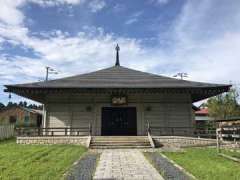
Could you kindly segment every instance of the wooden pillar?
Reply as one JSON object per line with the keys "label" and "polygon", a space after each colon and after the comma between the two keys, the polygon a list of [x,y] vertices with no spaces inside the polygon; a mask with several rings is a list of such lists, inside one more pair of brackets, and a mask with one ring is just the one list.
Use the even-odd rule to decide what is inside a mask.
{"label": "wooden pillar", "polygon": [[47,126],[47,115],[46,106],[47,105],[43,104],[43,128],[46,128]]}

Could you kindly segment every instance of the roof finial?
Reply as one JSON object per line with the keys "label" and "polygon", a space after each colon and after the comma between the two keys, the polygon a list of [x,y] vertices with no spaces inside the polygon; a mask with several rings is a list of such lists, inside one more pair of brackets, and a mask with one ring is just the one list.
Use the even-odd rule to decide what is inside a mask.
{"label": "roof finial", "polygon": [[119,54],[120,48],[118,44],[117,45],[115,49],[116,49],[116,61],[115,66],[120,66],[119,58]]}

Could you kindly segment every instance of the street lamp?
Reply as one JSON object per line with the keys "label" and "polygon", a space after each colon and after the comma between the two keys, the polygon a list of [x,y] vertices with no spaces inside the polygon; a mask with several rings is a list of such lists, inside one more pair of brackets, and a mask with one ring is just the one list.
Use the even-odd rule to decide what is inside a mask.
{"label": "street lamp", "polygon": [[58,74],[58,72],[54,69],[48,66],[46,66],[46,77],[45,81],[48,81],[49,74]]}
{"label": "street lamp", "polygon": [[182,81],[184,79],[182,78],[188,77],[188,74],[183,72],[179,72],[181,73],[178,73],[172,77],[180,77]]}

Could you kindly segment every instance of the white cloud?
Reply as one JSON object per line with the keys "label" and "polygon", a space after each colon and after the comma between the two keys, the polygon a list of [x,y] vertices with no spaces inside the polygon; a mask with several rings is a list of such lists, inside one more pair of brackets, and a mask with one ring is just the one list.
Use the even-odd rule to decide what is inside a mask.
{"label": "white cloud", "polygon": [[235,1],[231,3],[228,1],[223,1],[220,3],[216,0],[209,1],[205,0],[200,2],[192,1],[188,1],[185,5],[174,25],[174,29],[171,35],[174,39],[175,44],[174,49],[175,58],[179,61],[181,69],[186,71],[190,74],[192,79],[201,81],[222,82],[227,83],[231,80],[240,82],[240,80],[237,75],[240,69],[240,54],[238,49],[240,48],[240,21],[238,21],[240,14],[240,1]]}
{"label": "white cloud", "polygon": [[158,2],[156,3],[162,4],[166,4],[170,1],[168,0],[155,0]]}
{"label": "white cloud", "polygon": [[126,11],[126,7],[122,4],[116,4],[113,8],[112,10],[117,13],[120,12],[124,11],[125,9]]}
{"label": "white cloud", "polygon": [[136,18],[132,18],[128,19],[125,23],[127,25],[133,24],[134,23],[138,21],[138,19]]}
{"label": "white cloud", "polygon": [[89,4],[89,7],[92,12],[94,12],[94,13],[99,11],[103,9],[106,5],[105,1],[103,0],[91,0]]}
{"label": "white cloud", "polygon": [[64,5],[68,4],[66,5],[76,5],[82,3],[83,3],[87,0],[26,0],[26,1],[34,3],[40,5],[44,7],[53,6]]}
{"label": "white cloud", "polygon": [[[168,72],[164,71],[165,73],[174,74],[174,71],[183,70],[188,71],[192,78],[196,80],[203,80],[220,81],[223,79],[216,79],[219,77],[218,72],[214,71],[210,72],[206,66],[210,66],[211,62],[209,58],[216,61],[216,56],[220,64],[214,63],[214,66],[219,66],[227,62],[232,62],[229,68],[231,72],[232,65],[236,69],[235,63],[238,55],[237,50],[238,44],[235,45],[236,49],[231,47],[232,43],[229,39],[231,33],[223,39],[223,38],[211,40],[211,48],[209,42],[201,41],[197,38],[193,38],[198,36],[199,30],[204,31],[204,27],[199,27],[200,17],[209,15],[204,10],[207,6],[206,4],[202,5],[202,9],[199,9],[199,13],[195,16],[195,6],[193,5],[186,4],[178,20],[180,20],[175,25],[174,36],[175,40],[180,44],[173,49],[172,54],[168,54],[158,49],[151,50],[151,49],[134,50],[133,48],[140,49],[140,45],[137,41],[133,40],[122,39],[122,43],[123,48],[128,47],[128,43],[133,44],[132,53],[122,51],[121,56],[126,56],[125,53],[128,53],[128,57],[131,57],[131,61],[128,62],[129,65],[144,70],[154,70],[161,65],[164,65],[170,67],[180,67],[176,68],[168,69]],[[56,63],[59,61],[62,63],[67,62],[77,63],[86,61],[90,59],[101,61],[100,57],[106,59],[104,64],[107,65],[113,60],[108,58],[114,55],[113,46],[119,39],[110,35],[102,33],[100,35],[93,37],[89,37],[88,34],[81,32],[79,36],[73,37],[69,37],[58,31],[53,37],[49,37],[46,39],[41,39],[34,37],[30,37],[28,34],[28,29],[24,27],[0,26],[0,34],[4,37],[16,43],[21,44],[29,48],[32,48],[35,52],[40,53],[47,62]],[[230,52],[236,56],[226,60],[226,56],[222,54],[228,50],[232,50]],[[200,28],[186,29],[189,25],[189,24]],[[133,14],[133,17],[138,17],[143,13],[140,12]],[[221,48],[222,55],[220,57],[216,55]],[[236,33],[233,39],[238,40],[238,34]],[[225,75],[227,72],[221,69],[223,75],[226,79]],[[229,46],[222,46],[225,44],[229,44]],[[147,60],[142,59],[143,56]],[[229,77],[231,80],[233,77]],[[204,48],[207,44],[208,46]]]}
{"label": "white cloud", "polygon": [[[20,56],[12,57],[7,57],[3,55],[1,55],[0,58],[0,66],[6,68],[1,69],[1,74],[0,74],[2,81],[3,79],[5,83],[14,82],[16,82],[25,78],[25,81],[30,81],[34,78],[36,78],[37,81],[40,74],[43,74],[44,66],[44,64],[38,59],[29,58],[25,57],[18,57]],[[21,75],[21,76],[18,75],[22,74]]]}
{"label": "white cloud", "polygon": [[0,21],[2,21],[2,23],[13,25],[18,25],[22,23],[24,19],[25,18],[23,14],[18,8],[22,6],[23,5],[25,1],[23,0],[0,0],[0,5],[1,3],[0,10]]}
{"label": "white cloud", "polygon": [[9,25],[21,25],[23,22],[25,17],[23,13],[20,9],[22,7],[29,2],[37,4],[43,6],[54,6],[67,4],[70,5],[75,5],[86,2],[84,1],[86,0],[0,0],[0,22]]}
{"label": "white cloud", "polygon": [[130,25],[138,21],[140,17],[143,13],[143,11],[139,11],[134,13],[126,20],[125,24],[127,25]]}
{"label": "white cloud", "polygon": [[157,5],[165,5],[169,3],[171,1],[169,0],[149,0],[149,3],[153,3]]}
{"label": "white cloud", "polygon": [[240,24],[239,20],[240,16],[240,1],[232,1],[230,4],[229,1],[224,0],[220,3],[216,0],[202,0],[201,3],[194,1],[187,1],[183,8],[181,13],[175,22],[174,27],[175,39],[183,46],[189,48],[193,47],[199,44],[199,42],[210,41],[221,39],[225,33],[231,33],[240,32]]}
{"label": "white cloud", "polygon": [[[1,83],[9,83],[37,81],[39,76],[44,77],[45,73],[44,68],[47,64],[62,72],[54,78],[81,73],[94,70],[113,65],[115,58],[114,47],[118,41],[121,47],[120,56],[121,64],[133,68],[145,71],[154,72],[160,74],[174,75],[178,72],[187,72],[190,76],[191,80],[216,82],[221,83],[227,83],[231,80],[235,82],[239,82],[240,52],[240,22],[238,20],[240,16],[240,1],[230,5],[228,1],[222,2],[220,6],[218,1],[212,0],[211,2],[202,0],[201,2],[191,1],[187,1],[178,17],[174,23],[168,37],[170,42],[174,42],[167,51],[159,47],[151,48],[145,46],[139,41],[134,39],[118,37],[113,34],[107,33],[101,28],[85,27],[84,32],[80,32],[75,36],[70,36],[67,32],[57,31],[43,33],[45,38],[41,38],[29,34],[29,29],[24,26],[24,13],[18,9],[22,4],[7,6],[12,8],[11,12],[16,12],[12,20],[8,20],[6,15],[0,15],[0,42],[7,41],[15,45],[19,45],[31,50],[41,56],[39,58],[11,57],[8,59],[3,55],[0,56],[0,66],[4,68],[0,75]],[[139,19],[143,12],[136,12],[129,19]],[[215,8],[217,3],[221,8]],[[6,70],[11,69],[11,71]]]}

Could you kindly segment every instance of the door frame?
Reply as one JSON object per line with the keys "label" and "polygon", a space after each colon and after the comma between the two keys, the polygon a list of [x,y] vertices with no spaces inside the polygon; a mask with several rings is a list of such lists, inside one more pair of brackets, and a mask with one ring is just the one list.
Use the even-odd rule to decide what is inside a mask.
{"label": "door frame", "polygon": [[[103,134],[103,109],[106,108],[110,108],[114,109],[114,108],[118,109],[116,108],[120,109],[123,108],[121,109],[126,109],[126,111],[129,107],[130,108],[134,109],[135,113],[135,131],[134,135],[128,135],[131,136],[137,136],[138,134],[138,115],[137,106],[101,106],[101,124],[100,128],[101,126],[100,131],[102,136]],[[122,136],[120,135],[107,135],[110,136]],[[121,135],[124,136],[128,136],[127,134],[125,135]]]}

